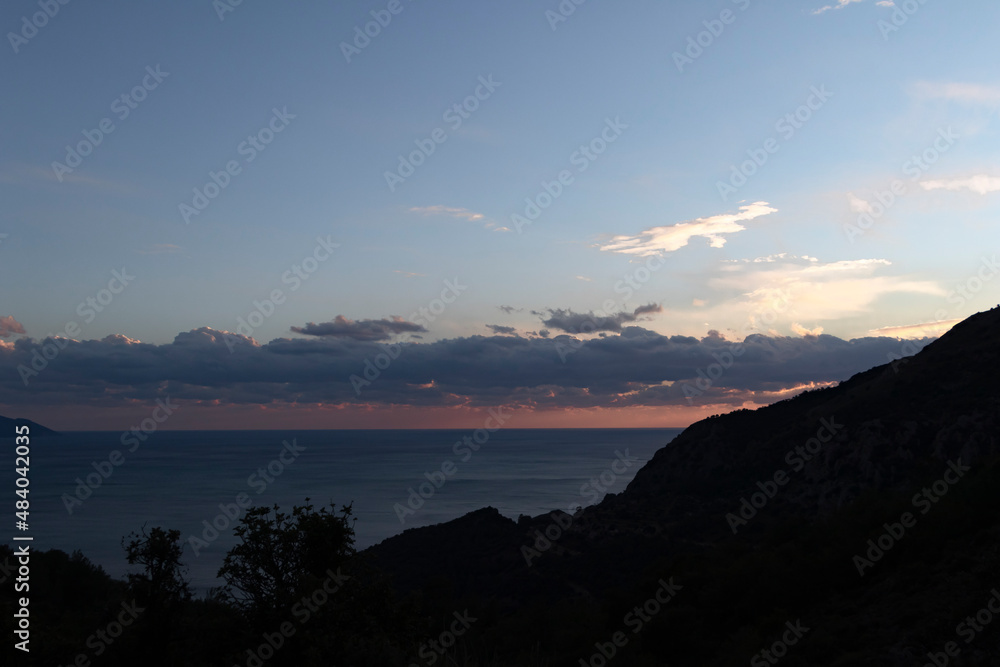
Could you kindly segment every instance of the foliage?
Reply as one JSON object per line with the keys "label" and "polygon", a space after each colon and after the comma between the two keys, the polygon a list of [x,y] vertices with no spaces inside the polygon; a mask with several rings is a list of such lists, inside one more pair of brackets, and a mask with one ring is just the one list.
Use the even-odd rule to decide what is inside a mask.
{"label": "foliage", "polygon": [[126,553],[127,562],[131,565],[140,565],[144,568],[141,574],[128,574],[128,582],[139,603],[155,610],[189,600],[191,596],[188,582],[184,578],[185,568],[180,561],[183,549],[180,543],[180,531],[154,527],[148,534],[144,525],[139,533],[134,532],[122,540],[122,545]]}
{"label": "foliage", "polygon": [[306,588],[324,580],[327,572],[342,566],[354,553],[354,532],[350,505],[343,506],[338,515],[335,505],[314,510],[313,505],[294,506],[290,514],[281,512],[279,506],[249,508],[234,531],[240,542],[228,552],[217,575],[226,582],[221,591],[222,597],[255,621],[263,623],[276,622],[288,617],[295,602],[308,592]]}

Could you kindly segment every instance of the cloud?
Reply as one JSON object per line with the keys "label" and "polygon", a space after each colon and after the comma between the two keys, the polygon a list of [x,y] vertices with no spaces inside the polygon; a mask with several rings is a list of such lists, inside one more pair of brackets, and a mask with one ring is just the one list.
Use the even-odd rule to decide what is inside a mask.
{"label": "cloud", "polygon": [[793,323],[791,326],[791,330],[795,333],[802,336],[820,336],[823,332],[823,327],[816,327],[810,330],[797,323]]}
{"label": "cloud", "polygon": [[431,216],[431,215],[452,217],[472,221],[484,220],[484,215],[463,208],[450,207],[439,205],[434,206],[420,207],[412,207],[408,211],[420,214],[424,216]]}
{"label": "cloud", "polygon": [[505,226],[497,226],[497,222],[489,221],[484,224],[484,228],[489,229],[496,232],[509,232],[512,230]]}
{"label": "cloud", "polygon": [[911,279],[905,276],[877,275],[893,264],[889,260],[876,258],[830,262],[826,263],[803,257],[772,263],[736,263],[724,265],[719,274],[709,280],[709,287],[734,295],[710,311],[698,314],[699,318],[729,321],[739,317],[739,312],[748,313],[784,302],[789,304],[785,321],[829,321],[870,312],[878,300],[892,294],[905,293],[945,297],[946,291],[935,282]]}
{"label": "cloud", "polygon": [[[864,0],[837,0],[837,5],[827,5],[811,12],[815,15],[821,14],[834,9],[838,10],[846,7],[851,4],[861,2]],[[881,1],[879,4],[885,6]]]}
{"label": "cloud", "polygon": [[637,307],[634,311],[632,315],[637,316],[644,314],[653,313],[660,313],[664,311],[661,305],[651,303],[643,306]]}
{"label": "cloud", "polygon": [[721,248],[727,243],[723,235],[742,231],[746,228],[739,223],[776,212],[767,202],[758,202],[739,207],[739,212],[722,214],[667,226],[656,227],[645,230],[634,236],[615,236],[606,244],[599,246],[601,250],[644,257],[675,251],[687,245],[692,238],[705,237],[712,248]]}
{"label": "cloud", "polygon": [[931,82],[921,81],[912,85],[911,90],[912,94],[923,99],[940,99],[973,105],[995,107],[1000,105],[1000,86],[996,86],[971,83],[943,82]]}
{"label": "cloud", "polygon": [[4,316],[0,318],[0,339],[8,338],[16,334],[26,334],[24,327],[11,316]]}
{"label": "cloud", "polygon": [[370,320],[372,319],[352,321],[339,314],[333,321],[318,324],[310,322],[303,327],[291,327],[291,331],[304,335],[321,337],[346,338],[361,341],[377,341],[386,340],[399,333],[416,332],[427,332],[426,328],[421,325],[406,321],[402,317],[394,316],[390,319]]}
{"label": "cloud", "polygon": [[[355,406],[480,407],[503,405],[533,409],[689,405],[684,384],[695,385],[703,371],[735,343],[716,333],[702,338],[662,335],[633,325],[603,338],[579,340],[565,334],[553,337],[474,336],[429,342],[406,342],[377,379],[357,393],[351,377],[362,377],[366,361],[385,353],[384,344],[349,337],[277,339],[263,345],[247,337],[206,328],[179,333],[170,344],[152,345],[117,336],[85,341],[61,340],[58,361],[23,383],[19,366],[30,370],[32,357],[56,343],[23,338],[0,348],[0,405],[45,407],[56,411],[60,406],[120,407],[153,402],[158,398],[206,406],[262,406],[321,405],[333,408]],[[858,372],[886,362],[890,353],[900,353],[897,338],[871,337],[846,341],[832,336],[786,337],[754,334],[744,338],[740,358],[696,401],[700,403],[735,407],[785,398],[803,388],[843,380]]]}
{"label": "cloud", "polygon": [[952,191],[968,190],[974,193],[982,195],[1000,191],[1000,177],[996,177],[987,175],[976,175],[971,177],[962,179],[939,180],[921,181],[920,186],[926,190],[936,190],[940,189]]}
{"label": "cloud", "polygon": [[921,339],[931,337],[938,337],[942,335],[952,328],[955,324],[959,323],[962,319],[954,319],[924,323],[880,328],[871,330],[870,333],[875,336],[880,336],[901,338],[908,339]]}
{"label": "cloud", "polygon": [[759,257],[755,258],[751,261],[755,263],[773,263],[786,258],[788,253],[780,253],[774,255]]}
{"label": "cloud", "polygon": [[850,207],[853,212],[858,213],[866,213],[871,214],[875,211],[873,205],[869,202],[856,196],[852,193],[847,193]]}
{"label": "cloud", "polygon": [[516,308],[511,306],[505,305],[501,305],[497,308],[507,314],[518,313],[523,312],[524,308]]}
{"label": "cloud", "polygon": [[[656,304],[648,304],[639,307],[630,313],[625,311],[606,315],[598,315],[593,312],[583,313],[576,313],[571,310],[553,309],[548,310],[548,318],[543,320],[543,324],[551,328],[574,334],[600,332],[600,331],[621,332],[623,324],[637,321],[643,315],[663,312],[662,307]],[[542,315],[536,311],[535,314]]]}
{"label": "cloud", "polygon": [[489,329],[495,334],[508,334],[512,335],[516,334],[516,329],[510,326],[496,325],[484,325]]}
{"label": "cloud", "polygon": [[394,270],[394,272],[401,274],[405,277],[409,278],[416,277],[426,277],[426,274],[417,273],[411,272],[407,272],[399,270]]}
{"label": "cloud", "polygon": [[722,260],[726,263],[752,263],[756,264],[765,263],[775,263],[782,260],[788,260],[788,261],[800,259],[816,262],[819,259],[805,255],[800,256],[787,254],[789,253],[781,253],[749,259],[740,259]]}

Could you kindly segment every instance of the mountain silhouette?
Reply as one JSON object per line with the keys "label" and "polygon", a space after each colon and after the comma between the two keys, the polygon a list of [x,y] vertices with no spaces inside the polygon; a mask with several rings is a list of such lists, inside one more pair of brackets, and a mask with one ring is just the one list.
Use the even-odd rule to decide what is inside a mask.
{"label": "mountain silhouette", "polygon": [[[959,624],[985,607],[1000,582],[995,573],[1000,553],[1000,460],[997,442],[1000,395],[995,376],[1000,364],[1000,307],[973,315],[911,357],[893,359],[830,388],[814,390],[757,410],[741,410],[697,421],[654,455],[624,491],[571,515],[558,512],[512,521],[490,507],[442,525],[410,529],[367,550],[401,590],[437,595],[443,607],[465,605],[490,614],[512,655],[545,654],[556,664],[577,664],[603,645],[628,658],[623,663],[688,665],[773,664],[761,653],[796,627],[811,628],[783,648],[782,665],[933,664],[1000,664],[1000,626],[975,631]],[[652,597],[660,582],[674,582],[682,587],[638,633],[629,625],[629,609]],[[627,645],[602,644],[617,631],[624,631]]]}
{"label": "mountain silhouette", "polygon": [[34,422],[30,420],[19,418],[15,419],[6,417],[0,415],[0,438],[12,438],[16,435],[15,428],[21,426],[27,426],[31,429],[29,435],[57,435],[57,432]]}

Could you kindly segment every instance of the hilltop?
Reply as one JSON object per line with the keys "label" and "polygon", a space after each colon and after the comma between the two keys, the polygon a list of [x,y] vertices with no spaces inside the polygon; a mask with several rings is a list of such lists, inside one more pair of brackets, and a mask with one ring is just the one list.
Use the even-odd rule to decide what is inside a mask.
{"label": "hilltop", "polygon": [[[915,664],[956,639],[956,624],[985,605],[997,580],[994,573],[1000,539],[1000,458],[996,440],[1000,395],[993,375],[1000,366],[1000,307],[968,318],[914,356],[868,370],[832,387],[805,393],[767,407],[711,417],[689,427],[642,468],[626,490],[572,516],[561,512],[513,521],[488,508],[441,526],[413,529],[367,550],[404,591],[438,597],[441,605],[470,605],[491,616],[494,635],[509,657],[539,651],[555,664],[575,664],[624,625],[629,609],[647,599],[669,577],[684,587],[621,652],[634,664],[721,665],[743,663],[781,636],[784,623],[800,619],[813,630],[782,660],[785,665]],[[972,656],[1000,656],[995,630],[965,645],[955,665]]]}

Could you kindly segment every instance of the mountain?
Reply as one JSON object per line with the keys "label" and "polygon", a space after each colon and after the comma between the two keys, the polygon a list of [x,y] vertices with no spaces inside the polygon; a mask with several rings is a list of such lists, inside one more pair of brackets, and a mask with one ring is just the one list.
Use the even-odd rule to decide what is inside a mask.
{"label": "mountain", "polygon": [[[541,655],[551,665],[586,665],[591,655],[614,653],[629,665],[766,665],[781,656],[782,665],[936,664],[1000,664],[1000,616],[992,629],[974,619],[1000,587],[1000,452],[997,441],[1000,394],[995,377],[1000,361],[1000,307],[970,317],[914,356],[871,369],[830,388],[807,392],[767,407],[711,417],[689,427],[644,466],[625,490],[571,516],[561,512],[513,521],[488,508],[439,526],[411,529],[368,550],[374,560],[393,575],[397,588],[446,608],[469,607],[489,619],[485,637],[493,637],[497,657],[515,665]],[[665,584],[680,587],[667,603],[649,603]],[[619,631],[626,644],[607,643]]]}
{"label": "mountain", "polygon": [[30,435],[34,436],[39,435],[58,435],[57,432],[26,419],[16,419],[0,416],[0,439],[7,438],[12,438],[16,435],[15,428],[19,426],[26,426],[30,427]]}

